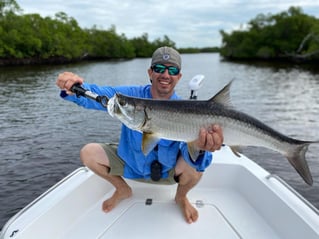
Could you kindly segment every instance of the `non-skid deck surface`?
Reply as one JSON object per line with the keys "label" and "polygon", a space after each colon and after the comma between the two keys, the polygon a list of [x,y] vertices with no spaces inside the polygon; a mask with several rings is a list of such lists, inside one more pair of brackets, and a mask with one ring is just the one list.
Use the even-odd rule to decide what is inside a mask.
{"label": "non-skid deck surface", "polygon": [[[248,238],[278,238],[276,234],[260,216],[255,211],[243,197],[233,192],[222,189],[211,190],[199,189],[190,194],[190,199],[199,212],[200,217],[196,223],[191,224],[187,224],[184,219],[180,209],[174,201],[175,187],[168,187],[156,186],[152,189],[141,186],[135,188],[133,197],[122,202],[111,212],[107,213],[101,212],[101,207],[102,201],[112,194],[111,193],[103,198],[72,225],[61,237],[66,238],[114,238],[118,239],[137,238],[181,238],[185,239],[202,238],[223,238],[227,239]],[[150,205],[147,201],[152,201]]]}

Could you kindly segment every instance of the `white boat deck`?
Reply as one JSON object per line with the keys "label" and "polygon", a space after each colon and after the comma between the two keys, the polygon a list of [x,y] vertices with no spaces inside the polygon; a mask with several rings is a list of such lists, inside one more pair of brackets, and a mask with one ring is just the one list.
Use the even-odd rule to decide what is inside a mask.
{"label": "white boat deck", "polygon": [[237,158],[226,147],[214,155],[214,162],[205,173],[201,181],[189,194],[189,198],[199,211],[199,218],[197,222],[192,224],[187,224],[174,200],[176,185],[171,186],[155,185],[128,181],[133,190],[133,197],[123,201],[109,213],[104,213],[101,209],[102,202],[113,194],[114,190],[111,185],[84,168],[78,170],[55,186],[7,223],[2,232],[0,238],[21,238],[25,239],[50,238],[74,238],[78,239],[109,238],[123,239],[146,238],[180,238],[184,239],[205,238],[250,238],[255,239],[268,238],[296,238],[319,239],[319,218],[318,211],[306,205],[303,200],[274,177],[245,157]]}

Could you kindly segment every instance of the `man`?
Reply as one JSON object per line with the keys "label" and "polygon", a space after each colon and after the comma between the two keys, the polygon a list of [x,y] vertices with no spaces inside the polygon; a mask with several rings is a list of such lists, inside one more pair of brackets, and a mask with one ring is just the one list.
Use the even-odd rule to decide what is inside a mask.
{"label": "man", "polygon": [[[90,143],[82,148],[80,153],[80,157],[83,163],[94,172],[111,183],[116,189],[113,195],[108,199],[103,202],[102,208],[105,212],[109,212],[122,200],[128,198],[132,195],[132,190],[122,177],[153,183],[166,184],[178,183],[175,200],[181,209],[186,221],[189,223],[195,222],[198,218],[198,212],[192,205],[187,198],[187,194],[197,183],[200,179],[205,168],[210,165],[212,158],[211,152],[220,149],[223,141],[222,129],[217,125],[212,125],[209,129],[200,128],[198,138],[194,143],[200,153],[198,157],[195,161],[191,159],[188,153],[186,142],[179,142],[161,139],[157,146],[145,157],[141,149],[142,135],[140,132],[134,131],[122,125],[121,137],[118,146],[109,144]],[[153,53],[152,57],[151,66],[147,71],[152,85],[140,86],[123,86],[111,87],[107,86],[101,87],[96,85],[84,83],[82,78],[70,72],[66,72],[59,75],[56,83],[58,87],[62,89],[61,93],[61,97],[84,107],[105,110],[100,104],[91,100],[82,97],[78,98],[70,92],[71,87],[76,83],[82,84],[84,88],[94,92],[99,95],[104,95],[111,97],[117,92],[127,95],[144,98],[163,99],[179,99],[174,90],[175,86],[181,78],[181,58],[179,53],[174,49],[170,47],[160,47]]]}

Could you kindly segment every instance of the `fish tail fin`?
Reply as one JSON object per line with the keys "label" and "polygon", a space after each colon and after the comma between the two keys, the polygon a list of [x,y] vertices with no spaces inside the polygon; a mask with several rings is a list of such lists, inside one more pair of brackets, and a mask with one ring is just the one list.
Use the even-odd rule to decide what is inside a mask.
{"label": "fish tail fin", "polygon": [[304,180],[308,185],[312,185],[313,181],[311,173],[309,169],[308,164],[305,158],[305,155],[307,151],[309,146],[312,142],[304,142],[300,144],[294,144],[288,152],[287,154],[287,158],[290,163]]}

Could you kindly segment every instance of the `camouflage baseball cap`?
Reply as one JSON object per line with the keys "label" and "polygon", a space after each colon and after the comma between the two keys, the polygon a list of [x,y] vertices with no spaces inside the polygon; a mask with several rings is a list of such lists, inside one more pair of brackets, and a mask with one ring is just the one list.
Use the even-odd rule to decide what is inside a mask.
{"label": "camouflage baseball cap", "polygon": [[152,58],[151,64],[152,66],[156,64],[171,64],[181,69],[181,58],[179,52],[174,49],[170,47],[164,46],[165,47],[161,47],[154,51]]}

